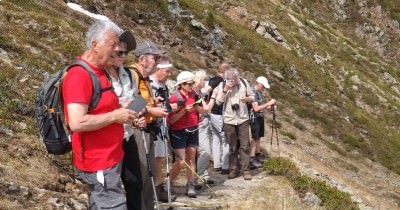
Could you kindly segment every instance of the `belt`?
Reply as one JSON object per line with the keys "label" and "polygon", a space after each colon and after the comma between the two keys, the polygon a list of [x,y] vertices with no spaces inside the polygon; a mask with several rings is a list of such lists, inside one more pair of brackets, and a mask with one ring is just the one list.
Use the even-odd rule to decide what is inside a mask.
{"label": "belt", "polygon": [[192,133],[198,130],[198,126],[194,126],[192,127],[181,129],[170,129],[175,132],[180,132],[184,131],[187,132]]}

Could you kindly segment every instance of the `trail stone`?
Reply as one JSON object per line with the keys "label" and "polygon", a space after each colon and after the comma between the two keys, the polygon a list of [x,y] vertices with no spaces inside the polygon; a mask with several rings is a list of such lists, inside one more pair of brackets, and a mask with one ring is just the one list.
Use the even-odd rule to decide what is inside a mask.
{"label": "trail stone", "polygon": [[303,203],[304,202],[308,204],[313,206],[317,206],[321,204],[321,200],[314,194],[309,192],[308,191],[303,199]]}
{"label": "trail stone", "polygon": [[72,205],[73,209],[80,210],[86,209],[86,206],[83,204],[72,198],[71,197],[70,202]]}

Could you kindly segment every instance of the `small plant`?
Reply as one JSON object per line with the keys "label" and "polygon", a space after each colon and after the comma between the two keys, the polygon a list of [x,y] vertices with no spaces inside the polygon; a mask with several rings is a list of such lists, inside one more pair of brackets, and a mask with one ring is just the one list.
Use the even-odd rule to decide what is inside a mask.
{"label": "small plant", "polygon": [[298,176],[299,174],[299,172],[295,164],[288,159],[284,158],[272,158],[274,159],[270,159],[264,163],[263,169],[267,172],[267,174],[273,175],[277,175],[284,176],[289,178],[294,176]]}
{"label": "small plant", "polygon": [[281,131],[282,135],[289,137],[291,140],[296,140],[297,139],[296,135],[290,132],[286,131]]}
{"label": "small plant", "polygon": [[353,203],[351,199],[350,194],[342,192],[335,188],[330,186],[323,181],[311,178],[305,175],[301,175],[298,170],[294,163],[288,159],[284,158],[275,158],[271,159],[264,163],[263,169],[269,174],[274,175],[280,175],[288,178],[292,186],[300,195],[300,196],[304,196],[307,192],[311,192],[320,198],[324,207],[329,210],[357,210],[359,209],[356,204]]}
{"label": "small plant", "polygon": [[207,26],[211,28],[213,28],[215,23],[215,19],[213,14],[210,10],[207,14],[206,21]]}

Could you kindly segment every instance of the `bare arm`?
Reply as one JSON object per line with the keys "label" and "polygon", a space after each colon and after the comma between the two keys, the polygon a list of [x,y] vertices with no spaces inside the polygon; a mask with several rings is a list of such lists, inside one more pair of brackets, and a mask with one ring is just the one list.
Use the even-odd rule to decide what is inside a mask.
{"label": "bare arm", "polygon": [[109,125],[113,123],[120,123],[120,124],[132,122],[137,116],[137,113],[131,110],[123,108],[117,109],[111,112],[96,115],[88,114],[88,106],[83,103],[72,103],[67,105],[68,115],[68,124],[70,128],[73,132],[81,132],[97,130]]}
{"label": "bare arm", "polygon": [[186,114],[186,112],[187,112],[192,108],[192,104],[191,106],[187,106],[184,108],[183,108],[180,110],[174,115],[170,118],[170,124],[172,124],[176,122]]}
{"label": "bare arm", "polygon": [[259,104],[257,102],[253,102],[252,105],[253,108],[255,112],[258,112],[264,109],[270,108],[270,106],[276,104],[276,100],[275,99],[271,99],[270,101],[261,105],[257,105]]}

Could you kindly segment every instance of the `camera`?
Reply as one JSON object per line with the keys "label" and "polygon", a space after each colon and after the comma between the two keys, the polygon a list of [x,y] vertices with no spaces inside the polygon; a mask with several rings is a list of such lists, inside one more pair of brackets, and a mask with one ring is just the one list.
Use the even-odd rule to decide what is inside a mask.
{"label": "camera", "polygon": [[155,97],[156,97],[160,96],[159,97],[163,98],[162,102],[165,104],[165,108],[166,108],[168,113],[172,112],[172,110],[169,100],[169,95],[168,90],[163,88],[164,87],[160,87],[156,89],[154,88],[152,88],[156,90],[155,93]]}
{"label": "camera", "polygon": [[240,107],[239,104],[232,104],[231,107],[233,111],[235,111],[239,110]]}

